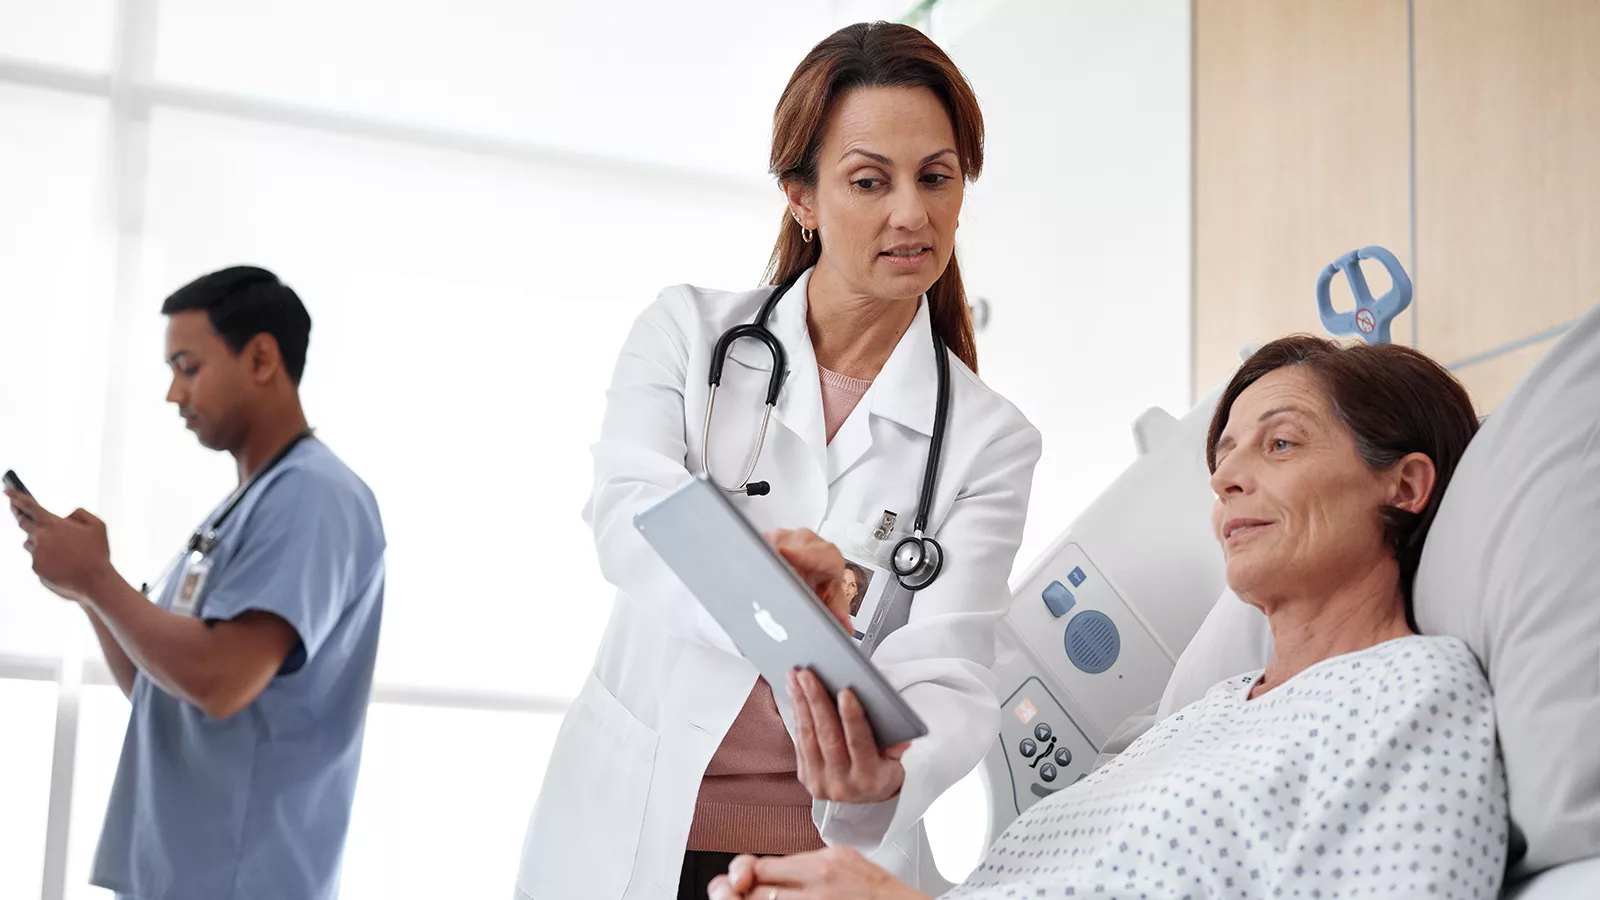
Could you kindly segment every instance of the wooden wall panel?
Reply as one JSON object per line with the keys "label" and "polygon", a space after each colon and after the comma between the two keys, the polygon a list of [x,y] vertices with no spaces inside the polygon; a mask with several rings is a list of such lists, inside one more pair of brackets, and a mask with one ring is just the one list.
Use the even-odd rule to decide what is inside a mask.
{"label": "wooden wall panel", "polygon": [[[1419,346],[1446,363],[1571,320],[1600,300],[1600,0],[1415,0],[1415,42],[1419,324]],[[1550,343],[1462,371],[1481,409],[1490,410]]]}
{"label": "wooden wall panel", "polygon": [[1551,338],[1457,370],[1454,373],[1468,390],[1477,409],[1482,413],[1492,412],[1508,395],[1522,375],[1554,345],[1556,338]]}
{"label": "wooden wall panel", "polygon": [[[1195,389],[1203,395],[1236,364],[1238,347],[1299,331],[1323,333],[1315,312],[1314,282],[1322,267],[1342,253],[1367,244],[1386,245],[1410,269],[1409,101],[1407,91],[1407,9],[1405,0],[1196,0],[1194,9],[1195,173]],[[1393,333],[1396,341],[1410,342],[1409,325],[1404,316]],[[1387,279],[1369,274],[1375,290]]]}

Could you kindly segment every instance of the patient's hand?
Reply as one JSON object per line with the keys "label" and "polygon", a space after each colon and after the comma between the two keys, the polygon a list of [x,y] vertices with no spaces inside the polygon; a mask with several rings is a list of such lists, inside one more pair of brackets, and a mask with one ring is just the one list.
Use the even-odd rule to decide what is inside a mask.
{"label": "patient's hand", "polygon": [[709,889],[710,900],[836,900],[927,900],[926,895],[917,892],[865,858],[851,847],[831,847],[824,850],[784,857],[758,858],[746,855],[734,859],[727,874],[713,880]]}

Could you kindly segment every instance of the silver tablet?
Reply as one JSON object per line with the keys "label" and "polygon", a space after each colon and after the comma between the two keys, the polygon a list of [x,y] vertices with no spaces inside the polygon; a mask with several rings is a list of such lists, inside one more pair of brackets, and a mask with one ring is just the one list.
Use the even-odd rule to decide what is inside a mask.
{"label": "silver tablet", "polygon": [[737,648],[779,692],[783,691],[787,672],[797,668],[811,668],[834,698],[845,687],[853,690],[861,702],[880,749],[928,734],[924,723],[864,655],[810,589],[721,491],[703,478],[694,478],[633,520],[637,529],[730,637]]}

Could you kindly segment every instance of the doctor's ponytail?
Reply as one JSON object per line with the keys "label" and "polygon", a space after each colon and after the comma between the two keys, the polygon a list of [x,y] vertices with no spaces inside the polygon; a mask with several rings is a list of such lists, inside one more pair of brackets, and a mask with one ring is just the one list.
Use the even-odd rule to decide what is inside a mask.
{"label": "doctor's ponytail", "polygon": [[[950,117],[963,177],[970,182],[980,174],[983,160],[983,119],[975,94],[958,68],[932,40],[911,26],[880,22],[854,24],[838,31],[815,46],[795,70],[775,110],[769,171],[782,183],[817,184],[817,159],[832,106],[837,98],[851,89],[866,87],[909,87],[931,89],[940,99]],[[956,256],[953,251],[946,269],[927,292],[933,325],[946,345],[971,371],[978,371],[975,333]],[[818,263],[821,241],[805,241],[786,209],[765,278],[776,285]]]}

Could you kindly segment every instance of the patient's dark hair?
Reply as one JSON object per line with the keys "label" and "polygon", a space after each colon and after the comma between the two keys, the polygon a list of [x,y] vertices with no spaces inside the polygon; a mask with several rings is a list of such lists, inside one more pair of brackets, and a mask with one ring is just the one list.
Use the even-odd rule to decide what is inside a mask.
{"label": "patient's dark hair", "polygon": [[1407,620],[1416,631],[1412,610],[1412,587],[1426,537],[1452,476],[1479,424],[1467,391],[1447,370],[1420,352],[1396,344],[1348,345],[1310,335],[1297,335],[1270,342],[1245,361],[1225,389],[1211,423],[1206,447],[1208,468],[1215,473],[1217,448],[1234,402],[1247,388],[1272,371],[1289,366],[1302,366],[1321,383],[1338,418],[1351,432],[1362,460],[1375,470],[1387,470],[1411,452],[1426,454],[1436,466],[1436,481],[1426,507],[1418,514],[1392,507],[1383,510],[1388,538],[1398,559]]}
{"label": "patient's dark hair", "polygon": [[205,311],[214,329],[236,356],[250,340],[263,333],[271,335],[277,343],[286,371],[292,383],[298,386],[305,368],[311,322],[310,316],[297,294],[269,270],[251,266],[234,266],[202,276],[172,294],[163,304],[162,313],[168,316],[187,311]]}

